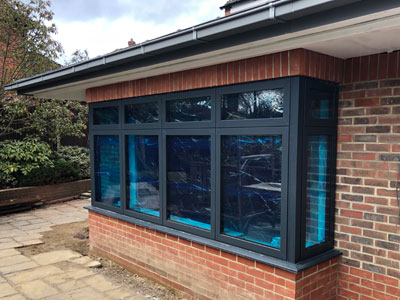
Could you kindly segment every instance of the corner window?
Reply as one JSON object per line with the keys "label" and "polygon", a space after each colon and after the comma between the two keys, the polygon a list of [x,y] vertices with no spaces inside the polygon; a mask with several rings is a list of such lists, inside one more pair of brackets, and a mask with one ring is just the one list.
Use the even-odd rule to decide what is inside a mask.
{"label": "corner window", "polygon": [[222,245],[221,249],[234,249],[240,255],[240,251],[296,263],[333,248],[333,228],[335,185],[335,152],[337,89],[333,83],[298,76],[294,77],[128,99],[90,105],[92,124],[90,131],[91,138],[93,206],[125,215],[124,219],[138,224],[177,235],[210,245]]}

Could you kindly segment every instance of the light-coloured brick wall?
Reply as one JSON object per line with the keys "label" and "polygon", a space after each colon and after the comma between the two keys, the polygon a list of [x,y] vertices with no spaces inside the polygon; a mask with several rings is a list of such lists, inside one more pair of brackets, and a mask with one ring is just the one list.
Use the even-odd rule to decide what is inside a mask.
{"label": "light-coloured brick wall", "polygon": [[344,82],[341,87],[339,107],[337,178],[336,217],[336,245],[343,253],[340,266],[338,299],[370,300],[375,299],[400,300],[400,228],[399,224],[400,168],[400,52],[393,53],[368,56],[346,60],[344,71]]}
{"label": "light-coloured brick wall", "polygon": [[267,299],[282,300],[297,299],[301,300],[336,299],[337,257],[300,273],[295,274],[216,249],[208,247],[180,238],[151,230],[146,228],[89,211],[90,240],[91,252],[106,256],[134,271],[150,277],[184,292],[193,299],[212,300],[220,299],[225,300],[263,300]]}

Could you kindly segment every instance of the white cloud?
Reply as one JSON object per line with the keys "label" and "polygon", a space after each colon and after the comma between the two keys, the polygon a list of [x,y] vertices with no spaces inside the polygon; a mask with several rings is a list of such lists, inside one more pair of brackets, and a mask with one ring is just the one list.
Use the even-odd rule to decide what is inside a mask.
{"label": "white cloud", "polygon": [[[210,20],[223,15],[223,12],[218,8],[225,3],[225,0],[203,0],[201,3],[196,5],[196,9],[178,14],[173,18],[158,18],[145,20],[137,18],[131,18],[124,15],[114,19],[107,18],[103,16],[96,18],[84,20],[69,20],[64,17],[57,20],[57,10],[54,17],[54,21],[58,29],[58,33],[55,37],[64,47],[66,57],[69,58],[73,51],[77,49],[88,49],[91,58],[111,52],[117,49],[128,47],[127,41],[133,38],[136,43],[138,43],[180,30]],[[150,0],[147,5],[142,0],[144,10],[148,11],[152,7],[158,7]],[[124,3],[127,5],[127,10],[130,9],[128,1]],[[65,58],[62,58],[59,63],[63,63]],[[175,9],[171,6],[169,13]]]}

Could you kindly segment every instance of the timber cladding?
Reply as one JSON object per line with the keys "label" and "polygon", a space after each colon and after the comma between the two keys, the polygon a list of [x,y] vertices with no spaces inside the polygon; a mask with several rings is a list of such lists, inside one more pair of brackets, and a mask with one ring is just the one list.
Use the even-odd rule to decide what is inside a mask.
{"label": "timber cladding", "polygon": [[179,72],[109,85],[100,87],[91,88],[86,91],[86,99],[87,103],[158,94],[202,88],[213,87],[290,76],[303,75],[326,80],[338,82],[342,82],[343,64],[343,60],[315,52],[303,49],[296,49],[288,51],[231,62]]}

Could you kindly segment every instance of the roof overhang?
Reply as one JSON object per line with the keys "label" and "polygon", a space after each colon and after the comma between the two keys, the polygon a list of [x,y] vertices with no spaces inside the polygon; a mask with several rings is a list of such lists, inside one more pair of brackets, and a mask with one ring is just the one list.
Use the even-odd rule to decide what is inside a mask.
{"label": "roof overhang", "polygon": [[16,90],[21,94],[29,94],[40,97],[85,100],[86,89],[104,85],[180,71],[262,55],[291,49],[304,48],[341,58],[346,58],[396,50],[400,49],[400,1],[374,1],[336,0],[332,1],[306,0],[292,1],[282,0],[218,19],[135,46],[81,63],[26,79],[21,80],[7,86],[6,90]]}

